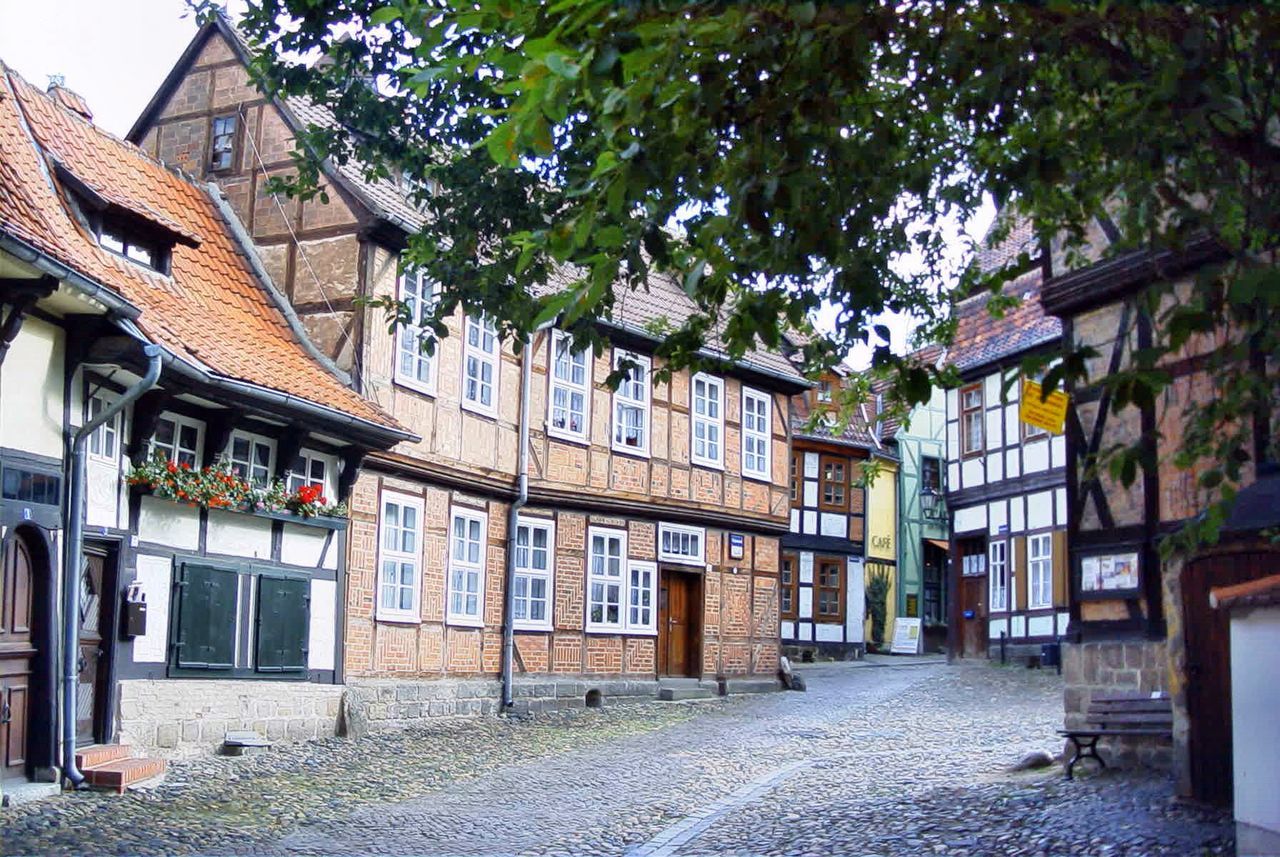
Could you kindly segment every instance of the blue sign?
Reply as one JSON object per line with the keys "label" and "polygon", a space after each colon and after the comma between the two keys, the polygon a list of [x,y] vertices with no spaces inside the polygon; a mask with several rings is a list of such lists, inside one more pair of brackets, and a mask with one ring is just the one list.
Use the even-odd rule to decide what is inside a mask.
{"label": "blue sign", "polygon": [[743,559],[745,552],[745,535],[736,533],[729,533],[729,555],[731,559]]}

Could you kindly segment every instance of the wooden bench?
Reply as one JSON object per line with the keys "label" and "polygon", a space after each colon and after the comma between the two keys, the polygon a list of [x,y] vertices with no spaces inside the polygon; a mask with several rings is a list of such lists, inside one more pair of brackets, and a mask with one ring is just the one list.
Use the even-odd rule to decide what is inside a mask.
{"label": "wooden bench", "polygon": [[1113,696],[1097,697],[1092,700],[1087,711],[1087,727],[1082,729],[1058,730],[1059,734],[1071,740],[1074,746],[1074,752],[1065,769],[1067,779],[1073,779],[1073,766],[1084,758],[1094,758],[1103,769],[1107,766],[1097,752],[1097,743],[1102,737],[1127,736],[1172,737],[1172,700],[1165,694],[1157,695],[1123,694]]}

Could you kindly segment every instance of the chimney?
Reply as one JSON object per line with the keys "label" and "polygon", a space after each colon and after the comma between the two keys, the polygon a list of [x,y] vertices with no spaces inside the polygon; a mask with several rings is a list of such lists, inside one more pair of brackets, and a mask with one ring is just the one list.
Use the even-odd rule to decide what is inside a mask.
{"label": "chimney", "polygon": [[64,108],[80,115],[91,123],[93,119],[93,114],[84,98],[66,87],[63,75],[51,75],[47,93]]}

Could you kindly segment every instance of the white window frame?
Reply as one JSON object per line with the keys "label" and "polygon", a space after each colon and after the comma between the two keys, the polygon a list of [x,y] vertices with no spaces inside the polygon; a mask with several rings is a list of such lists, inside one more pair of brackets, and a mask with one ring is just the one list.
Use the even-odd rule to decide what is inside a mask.
{"label": "white window frame", "polygon": [[303,459],[305,472],[300,474],[293,469],[292,462],[287,473],[286,488],[290,493],[294,493],[305,485],[317,484],[316,480],[311,476],[311,468],[314,463],[321,463],[324,467],[324,475],[320,483],[323,490],[323,496],[328,499],[333,499],[336,495],[335,481],[337,474],[337,457],[332,455],[305,448],[298,450],[297,457]]}
{"label": "white window frame", "polygon": [[[720,469],[724,467],[724,440],[725,385],[723,379],[700,372],[692,376],[689,387],[690,393],[689,411],[690,417],[690,460],[695,464]],[[714,442],[715,455],[698,452],[698,431],[700,427],[704,428],[703,442],[708,450]],[[699,398],[706,401],[705,410],[709,411],[714,404],[717,415],[699,414]],[[698,391],[699,384],[704,385],[705,394],[700,397]],[[714,402],[709,395],[713,387],[717,392]]]}
{"label": "white window frame", "polygon": [[[533,580],[538,579],[545,581],[545,594],[546,606],[544,620],[538,620],[516,617],[513,609],[513,629],[529,631],[551,631],[553,626],[555,554],[555,527],[552,519],[519,516],[517,520],[517,535],[514,579],[517,584],[522,577],[526,580],[525,599],[531,601],[531,585]],[[532,556],[532,534],[534,530],[541,530],[546,532],[547,567],[545,571],[534,569],[529,565],[521,565],[520,561],[519,532],[523,529],[529,529],[530,541],[527,549]],[[516,592],[517,587],[513,587],[512,599],[518,604],[519,598]]]}
{"label": "white window frame", "polygon": [[[408,306],[413,322],[399,328],[396,335],[393,378],[396,384],[431,396],[436,396],[437,389],[439,342],[435,343],[438,350],[430,355],[421,350],[420,338],[425,329],[421,325],[422,317],[431,311],[436,299],[438,285],[429,279],[421,272],[409,269],[401,273],[397,286],[399,299]],[[406,372],[403,364],[406,357],[412,361],[413,373]],[[425,381],[418,377],[420,369],[425,364],[428,376]],[[411,284],[416,282],[416,290]]]}
{"label": "white window frame", "polygon": [[[741,432],[742,436],[742,473],[744,477],[771,482],[772,415],[772,397],[766,393],[753,388],[743,386],[742,393]],[[764,405],[763,417],[764,427],[763,432],[755,428],[748,428],[749,418],[748,403],[753,401]],[[758,455],[747,450],[751,439],[761,443],[762,453]],[[763,465],[761,469],[748,469],[747,463],[749,457],[759,458]]]}
{"label": "white window frame", "polygon": [[[250,461],[244,463],[246,467],[246,475],[242,478],[247,482],[258,487],[265,487],[270,485],[274,479],[276,464],[277,445],[274,439],[255,433],[235,429],[232,433],[222,454],[225,464],[233,466],[238,463],[233,454],[236,439],[247,441],[250,445]],[[267,473],[264,481],[260,483],[253,480],[252,474],[254,454],[258,445],[263,445],[268,448]]]}
{"label": "white window frame", "polygon": [[[582,356],[584,376],[582,384],[573,383],[572,378],[562,379],[557,377],[557,356],[562,348],[571,348],[572,338],[563,331],[553,329],[549,351],[548,374],[549,382],[546,425],[548,434],[561,439],[584,443],[589,441],[591,403],[593,384],[593,355],[589,349],[582,352],[568,352],[571,376],[574,358]],[[556,392],[563,389],[566,400],[566,411],[574,393],[580,394],[583,399],[581,430],[576,432],[567,427],[557,427],[554,422]]]}
{"label": "white window frame", "polygon": [[990,600],[990,612],[1008,612],[1010,608],[1011,592],[1008,556],[1008,540],[995,540],[988,544],[988,565]]}
{"label": "white window frame", "polygon": [[[704,528],[675,524],[660,523],[658,529],[658,557],[660,561],[670,563],[700,567],[705,567],[706,535]],[[664,548],[668,536],[674,539],[681,536],[686,536],[697,539],[697,555],[670,552]]]}
{"label": "white window frame", "polygon": [[[600,633],[624,633],[626,628],[627,606],[627,585],[629,577],[627,570],[627,530],[599,527],[589,527],[586,548],[586,575],[587,589],[585,601],[585,631]],[[608,590],[612,585],[617,587],[618,618],[616,622],[607,622]],[[608,542],[613,539],[618,540],[618,575],[608,574],[609,559]],[[595,541],[597,537],[604,539],[605,553],[603,557],[602,572],[596,572],[595,555]],[[591,617],[593,605],[598,602],[602,605],[601,621],[593,621]],[[598,583],[602,588],[602,599],[596,600],[593,590]]]}
{"label": "white window frame", "polygon": [[[201,465],[205,424],[201,421],[183,416],[170,412],[162,412],[157,422],[157,431],[160,421],[166,420],[174,424],[174,435],[173,454],[168,457],[171,462],[179,463],[180,452],[184,451],[194,453],[194,461],[191,465],[191,469],[199,469]],[[181,430],[183,427],[193,428],[196,432],[196,445],[194,450],[180,445]],[[154,431],[149,442],[149,454],[153,455],[158,446]]]}
{"label": "white window frame", "polygon": [[[375,618],[380,621],[418,623],[420,619],[424,522],[424,503],[423,498],[392,491],[382,491],[379,498],[379,512],[377,532],[378,556],[375,596]],[[413,551],[403,550],[403,539],[398,547],[390,548],[386,545],[387,507],[389,503],[397,505],[401,510],[408,508],[416,512]],[[383,604],[384,564],[387,560],[397,563],[397,580],[392,585],[397,593],[406,587],[402,578],[404,565],[411,565],[413,570],[413,582],[407,585],[411,592],[412,606],[408,609],[397,606],[388,606]],[[402,515],[397,529],[404,530]]]}
{"label": "white window frame", "polygon": [[[625,583],[626,595],[626,612],[624,617],[626,628],[626,633],[636,635],[657,635],[658,594],[658,567],[655,562],[630,560],[626,564],[627,570]],[[648,597],[648,605],[642,604],[640,599],[647,593]],[[636,582],[637,574],[642,588],[637,589]],[[648,611],[648,621],[644,619],[643,609]],[[644,575],[648,576],[647,587],[644,583]]]}
{"label": "white window frame", "polygon": [[[123,410],[96,428],[90,435],[85,448],[90,459],[118,465],[121,452],[121,439],[123,431]],[[86,424],[116,403],[118,399],[102,392],[98,392],[90,395],[85,404],[85,420]],[[95,411],[94,405],[96,401],[100,407]],[[112,448],[111,452],[105,451],[109,444]],[[99,451],[94,451],[95,442]]]}
{"label": "white window frame", "polygon": [[[461,400],[461,408],[486,416],[497,417],[498,403],[502,345],[497,335],[496,328],[486,317],[467,314],[464,319]],[[473,399],[468,396],[469,364],[472,360],[476,361],[478,376],[476,381],[478,397],[483,385],[482,376],[483,368],[488,365],[491,375],[491,401],[487,406],[478,398]],[[492,334],[493,348],[491,352],[483,348],[484,336]],[[473,330],[477,333],[478,345],[469,343]]]}
{"label": "white window frame", "polygon": [[[483,627],[484,620],[487,554],[488,516],[487,512],[468,507],[453,506],[451,510],[447,538],[446,601],[446,624],[469,627]],[[478,559],[474,561],[466,558],[460,560],[455,557],[455,527],[458,520],[479,524]],[[476,611],[471,613],[454,609],[455,588],[453,578],[456,570],[464,574],[475,573],[477,583],[476,594]],[[459,592],[464,598],[472,593],[468,588]]]}
{"label": "white window frame", "polygon": [[1052,532],[1028,536],[1027,542],[1028,560],[1028,609],[1044,609],[1053,607],[1053,546]]}
{"label": "white window frame", "polygon": [[[614,350],[613,365],[615,371],[625,359],[633,362],[643,371],[643,379],[639,382],[624,380],[614,392],[612,398],[611,441],[613,451],[645,457],[650,456],[652,423],[651,414],[651,379],[652,361],[648,356],[622,350]],[[623,407],[638,409],[642,417],[641,427],[642,443],[638,446],[631,446],[622,442],[620,435],[621,427],[620,412]],[[633,397],[632,392],[637,386],[641,394],[640,398]]]}

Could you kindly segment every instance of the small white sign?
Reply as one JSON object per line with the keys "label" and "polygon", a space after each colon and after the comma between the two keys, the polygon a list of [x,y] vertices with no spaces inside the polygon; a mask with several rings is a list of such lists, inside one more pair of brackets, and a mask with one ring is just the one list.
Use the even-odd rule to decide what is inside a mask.
{"label": "small white sign", "polygon": [[919,654],[921,643],[921,619],[917,618],[897,617],[895,621],[894,637],[891,646],[891,653],[896,654]]}

